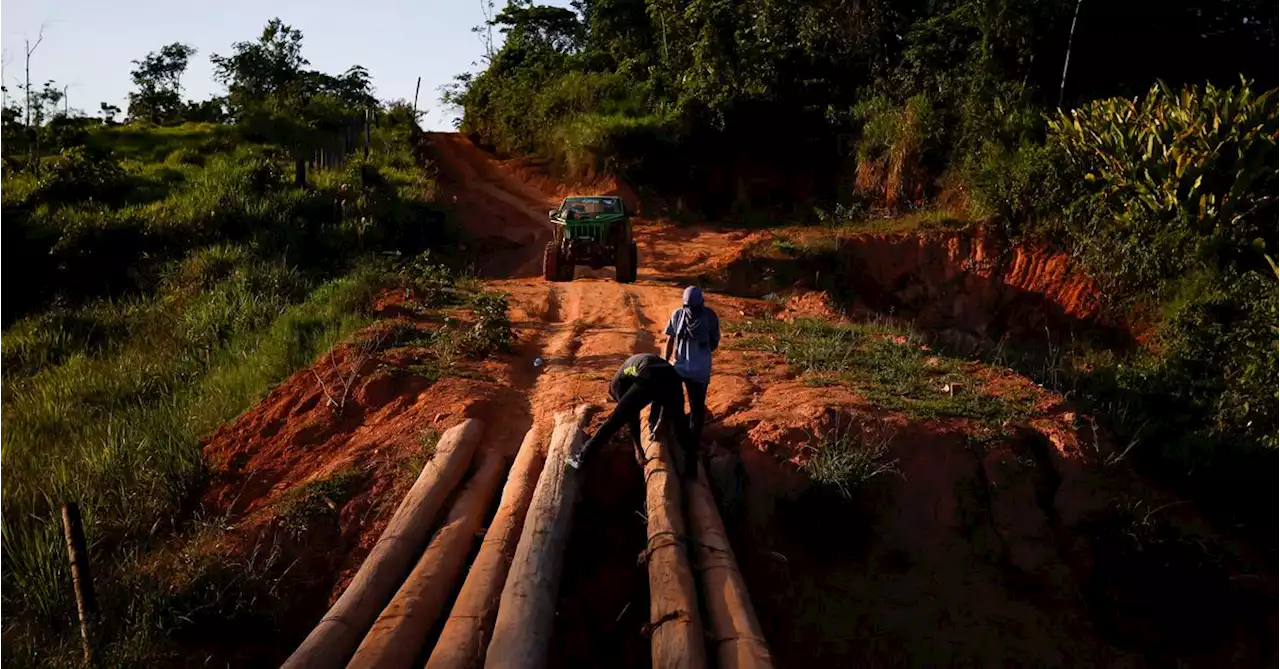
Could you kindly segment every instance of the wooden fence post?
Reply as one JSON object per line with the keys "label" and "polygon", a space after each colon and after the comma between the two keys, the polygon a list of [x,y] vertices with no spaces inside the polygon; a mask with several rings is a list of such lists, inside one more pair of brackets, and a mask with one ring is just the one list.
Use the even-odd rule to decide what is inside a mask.
{"label": "wooden fence post", "polygon": [[364,147],[363,156],[365,161],[368,161],[370,149],[370,141],[372,118],[372,112],[370,109],[366,109],[365,117],[364,140]]}
{"label": "wooden fence post", "polygon": [[421,81],[420,75],[417,79],[417,82],[415,86],[415,93],[413,106],[413,110],[414,114],[413,119],[415,124],[417,123],[418,113],[418,103],[419,93]]}
{"label": "wooden fence post", "polygon": [[91,618],[96,616],[97,608],[81,515],[77,503],[70,502],[63,505],[61,510],[64,528],[64,534],[68,552],[81,631],[85,664],[91,664],[93,658],[91,640]]}

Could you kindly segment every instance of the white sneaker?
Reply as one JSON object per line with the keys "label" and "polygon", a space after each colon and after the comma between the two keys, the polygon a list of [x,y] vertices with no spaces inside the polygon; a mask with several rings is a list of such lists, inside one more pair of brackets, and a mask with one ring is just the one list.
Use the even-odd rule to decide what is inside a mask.
{"label": "white sneaker", "polygon": [[571,454],[565,458],[565,464],[569,467],[575,470],[580,470],[581,466],[581,458],[579,454]]}

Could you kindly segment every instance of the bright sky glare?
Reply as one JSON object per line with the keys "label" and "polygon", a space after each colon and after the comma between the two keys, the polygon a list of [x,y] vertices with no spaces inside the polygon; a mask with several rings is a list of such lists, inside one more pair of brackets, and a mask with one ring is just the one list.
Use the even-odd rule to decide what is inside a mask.
{"label": "bright sky glare", "polygon": [[[103,100],[127,110],[131,62],[171,42],[184,42],[198,49],[183,80],[185,98],[199,100],[225,91],[214,79],[210,54],[230,54],[232,42],[255,40],[268,20],[276,16],[304,33],[303,52],[313,68],[336,75],[357,63],[369,69],[379,99],[413,99],[416,78],[422,76],[419,109],[427,112],[421,120],[426,129],[449,129],[457,111],[443,107],[438,89],[459,72],[477,69],[484,47],[470,29],[484,21],[480,0],[366,0],[340,3],[329,0],[223,0],[199,2],[148,0],[5,0],[0,7],[0,47],[4,55],[4,82],[11,96],[20,94],[16,86],[23,79],[24,36],[34,42],[44,24],[44,40],[30,60],[33,88],[51,79],[68,87],[69,106],[95,116]],[[568,7],[568,0],[549,3]]]}

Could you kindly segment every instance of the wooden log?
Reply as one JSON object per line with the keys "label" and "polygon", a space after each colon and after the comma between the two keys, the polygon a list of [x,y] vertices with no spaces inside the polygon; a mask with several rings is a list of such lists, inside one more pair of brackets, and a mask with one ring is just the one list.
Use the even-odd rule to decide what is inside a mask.
{"label": "wooden log", "polygon": [[650,629],[652,665],[655,669],[701,669],[707,666],[705,648],[695,583],[688,554],[682,505],[681,482],[674,466],[675,459],[665,425],[657,439],[650,438],[647,430],[643,431],[642,441],[645,457],[646,498],[648,538],[646,553],[650,588]]}
{"label": "wooden log", "polygon": [[694,540],[694,566],[702,586],[709,628],[713,636],[719,669],[772,669],[773,662],[711,491],[706,473],[699,464],[699,479],[684,486],[689,498],[689,510]]}
{"label": "wooden log", "polygon": [[494,622],[509,566],[514,557],[524,523],[545,459],[542,442],[547,430],[536,425],[525,435],[503,490],[500,505],[486,533],[480,550],[467,575],[461,590],[426,665],[427,669],[471,669],[480,665],[484,655],[485,644]]}
{"label": "wooden log", "polygon": [[482,422],[469,419],[441,435],[434,456],[427,464],[395,512],[384,531],[347,588],[304,641],[282,666],[286,669],[324,669],[343,667],[360,641],[402,583],[428,539],[442,507],[465,474],[483,430]]}
{"label": "wooden log", "polygon": [[462,490],[446,518],[408,577],[376,621],[348,664],[348,669],[406,669],[416,665],[427,641],[428,635],[442,616],[466,565],[472,547],[506,467],[506,458],[493,448],[481,455],[480,465]]}
{"label": "wooden log", "polygon": [[526,668],[541,669],[545,666],[555,613],[564,554],[570,532],[574,506],[579,493],[581,472],[566,466],[564,458],[582,448],[583,436],[576,415],[564,412],[556,416],[556,424],[546,458],[501,596],[492,638],[488,647],[484,666],[488,669]]}

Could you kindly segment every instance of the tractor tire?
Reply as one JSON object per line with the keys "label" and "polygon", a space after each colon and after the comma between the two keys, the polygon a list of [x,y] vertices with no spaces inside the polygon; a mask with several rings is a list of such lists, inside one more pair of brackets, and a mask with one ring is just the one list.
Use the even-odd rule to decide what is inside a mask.
{"label": "tractor tire", "polygon": [[619,283],[631,283],[635,281],[637,272],[636,263],[637,257],[635,243],[623,245],[618,250],[615,265],[615,280]]}
{"label": "tractor tire", "polygon": [[553,242],[548,242],[545,247],[543,261],[543,271],[544,279],[548,281],[563,281],[564,270],[560,265],[560,260],[557,245]]}

